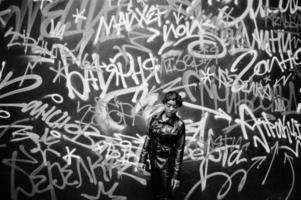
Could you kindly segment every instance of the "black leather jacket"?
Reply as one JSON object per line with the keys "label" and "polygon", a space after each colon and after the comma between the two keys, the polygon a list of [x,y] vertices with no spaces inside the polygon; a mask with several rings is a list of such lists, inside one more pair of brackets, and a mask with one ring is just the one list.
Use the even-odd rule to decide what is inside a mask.
{"label": "black leather jacket", "polygon": [[153,116],[150,122],[149,129],[148,133],[145,139],[139,162],[146,164],[147,157],[149,156],[152,168],[157,168],[162,169],[165,167],[169,167],[172,173],[172,178],[179,180],[180,176],[180,171],[182,164],[184,150],[185,144],[185,125],[183,121],[176,116],[172,118],[167,121],[163,121],[161,117],[163,113]]}

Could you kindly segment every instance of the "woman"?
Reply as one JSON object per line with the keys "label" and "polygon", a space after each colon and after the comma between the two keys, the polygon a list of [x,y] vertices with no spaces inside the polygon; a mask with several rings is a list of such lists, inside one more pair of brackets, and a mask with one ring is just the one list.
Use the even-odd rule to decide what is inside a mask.
{"label": "woman", "polygon": [[177,92],[173,91],[166,93],[162,101],[164,105],[164,109],[163,112],[152,117],[149,126],[149,130],[144,143],[139,162],[139,169],[145,169],[148,158],[151,166],[151,180],[152,190],[156,199],[171,199],[172,191],[179,187],[180,179],[180,172],[182,164],[185,142],[185,124],[177,115],[177,111],[182,105],[182,98]]}

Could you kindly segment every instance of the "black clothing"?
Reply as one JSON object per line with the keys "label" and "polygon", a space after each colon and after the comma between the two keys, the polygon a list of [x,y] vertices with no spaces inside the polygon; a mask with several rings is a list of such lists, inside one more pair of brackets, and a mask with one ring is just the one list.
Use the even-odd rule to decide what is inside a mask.
{"label": "black clothing", "polygon": [[171,170],[168,168],[161,169],[155,168],[156,169],[151,169],[151,184],[152,190],[154,194],[156,200],[161,199],[159,200],[167,199],[165,200],[171,199],[172,188],[171,185]]}
{"label": "black clothing", "polygon": [[147,157],[149,157],[151,166],[151,175],[152,187],[154,191],[155,195],[158,194],[162,197],[169,198],[171,194],[171,178],[178,180],[180,179],[180,171],[182,163],[185,144],[185,124],[177,115],[164,122],[162,119],[164,112],[159,115],[155,115],[151,120],[148,133],[145,139],[139,162],[146,164]]}

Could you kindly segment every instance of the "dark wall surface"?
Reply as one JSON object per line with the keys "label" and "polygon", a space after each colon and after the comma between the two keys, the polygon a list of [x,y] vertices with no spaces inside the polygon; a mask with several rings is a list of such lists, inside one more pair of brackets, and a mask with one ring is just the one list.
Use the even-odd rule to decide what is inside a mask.
{"label": "dark wall surface", "polygon": [[1,199],[23,200],[28,199],[50,200],[73,199],[107,199],[132,200],[151,199],[150,178],[149,174],[137,171],[137,164],[150,117],[162,109],[161,97],[168,91],[176,90],[183,96],[184,104],[179,113],[186,125],[186,142],[180,187],[175,193],[175,200],[213,200],[301,200],[301,163],[300,159],[301,137],[301,2],[297,0],[154,0],[0,0],[0,147]]}

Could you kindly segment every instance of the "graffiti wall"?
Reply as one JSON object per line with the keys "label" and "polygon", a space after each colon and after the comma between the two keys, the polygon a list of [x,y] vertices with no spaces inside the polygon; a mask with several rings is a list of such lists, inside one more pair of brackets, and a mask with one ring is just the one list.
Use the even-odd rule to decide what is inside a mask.
{"label": "graffiti wall", "polygon": [[151,199],[150,174],[137,171],[137,164],[151,116],[162,110],[161,98],[167,91],[176,90],[182,95],[184,103],[178,114],[186,123],[186,142],[180,188],[174,193],[177,200],[211,199],[223,200],[301,200],[301,161],[299,156],[301,145],[301,2],[297,0],[163,0],[0,0],[0,63],[0,117],[1,195],[4,199],[21,200],[30,199],[49,200],[72,199],[88,200],[105,199],[132,200]]}

